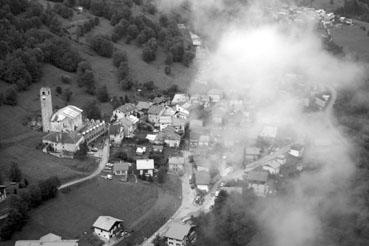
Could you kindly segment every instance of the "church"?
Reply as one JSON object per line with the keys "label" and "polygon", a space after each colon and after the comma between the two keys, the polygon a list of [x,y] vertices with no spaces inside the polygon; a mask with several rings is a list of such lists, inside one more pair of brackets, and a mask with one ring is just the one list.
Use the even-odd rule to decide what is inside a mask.
{"label": "church", "polygon": [[104,121],[84,119],[83,116],[83,110],[75,106],[71,105],[66,106],[53,113],[51,90],[49,87],[42,87],[40,90],[42,125],[43,132],[49,133],[43,137],[42,142],[44,145],[43,151],[58,157],[66,157],[73,158],[74,154],[79,148],[80,144],[84,142],[88,144],[93,144],[93,142],[106,133],[108,128]]}

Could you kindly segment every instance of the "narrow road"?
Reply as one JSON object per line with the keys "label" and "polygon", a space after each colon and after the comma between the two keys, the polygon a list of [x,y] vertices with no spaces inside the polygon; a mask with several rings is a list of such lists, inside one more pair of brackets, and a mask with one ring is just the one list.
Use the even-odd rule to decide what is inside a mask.
{"label": "narrow road", "polygon": [[106,139],[101,154],[101,160],[100,160],[98,168],[91,174],[90,175],[83,178],[71,181],[61,185],[58,189],[60,190],[73,185],[78,184],[91,179],[99,175],[104,168],[109,159],[110,146],[109,139]]}

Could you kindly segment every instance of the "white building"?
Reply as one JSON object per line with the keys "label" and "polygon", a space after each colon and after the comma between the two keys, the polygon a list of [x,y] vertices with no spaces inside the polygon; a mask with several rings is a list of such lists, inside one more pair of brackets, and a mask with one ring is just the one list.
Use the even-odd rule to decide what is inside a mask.
{"label": "white building", "polygon": [[192,241],[194,237],[193,226],[192,226],[188,224],[184,224],[175,222],[171,222],[173,223],[169,224],[168,228],[163,235],[163,236],[166,240],[167,245],[174,246],[183,246],[187,245]]}
{"label": "white building", "polygon": [[65,107],[60,109],[53,114],[50,120],[50,131],[57,132],[71,132],[76,130],[83,126],[82,114],[83,110],[77,107],[72,105],[69,105]]}
{"label": "white building", "polygon": [[113,237],[117,235],[121,232],[123,231],[123,221],[119,219],[109,216],[99,216],[93,225],[93,229],[95,234],[104,239],[109,240]]}
{"label": "white building", "polygon": [[152,159],[139,159],[137,160],[136,161],[136,168],[139,172],[139,175],[151,176],[151,177],[153,176],[154,166],[154,160]]}
{"label": "white building", "polygon": [[62,239],[60,236],[50,233],[43,236],[38,240],[19,240],[15,242],[15,246],[78,246],[78,240],[68,240]]}

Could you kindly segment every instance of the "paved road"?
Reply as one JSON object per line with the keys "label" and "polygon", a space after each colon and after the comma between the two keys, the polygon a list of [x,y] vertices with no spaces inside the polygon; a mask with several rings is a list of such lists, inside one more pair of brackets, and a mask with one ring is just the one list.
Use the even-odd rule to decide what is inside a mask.
{"label": "paved road", "polygon": [[90,175],[80,179],[71,181],[61,185],[58,189],[62,189],[91,179],[99,175],[104,168],[109,159],[110,146],[109,139],[106,139],[104,145],[104,146],[101,152],[101,160],[100,160],[98,168],[91,174]]}

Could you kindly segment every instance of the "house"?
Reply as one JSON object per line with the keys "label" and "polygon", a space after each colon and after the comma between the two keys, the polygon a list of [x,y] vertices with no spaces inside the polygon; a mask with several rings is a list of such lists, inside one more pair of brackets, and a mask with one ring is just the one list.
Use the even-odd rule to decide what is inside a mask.
{"label": "house", "polygon": [[249,188],[253,188],[254,191],[257,196],[266,196],[268,193],[269,192],[267,183],[268,179],[268,172],[264,171],[251,171],[246,174],[246,179],[248,182],[248,184]]}
{"label": "house", "polygon": [[154,105],[150,107],[148,111],[148,121],[156,126],[160,125],[159,124],[160,117],[164,111],[165,109],[166,108],[162,105]]}
{"label": "house", "polygon": [[202,135],[199,137],[198,146],[201,147],[208,147],[210,142],[210,136],[206,135]]}
{"label": "house", "polygon": [[172,127],[175,128],[176,132],[180,133],[184,133],[186,128],[187,120],[186,120],[182,118],[173,117],[172,120]]}
{"label": "house", "polygon": [[68,105],[68,106],[62,108],[55,112],[52,116],[50,120],[50,131],[55,132],[71,132],[76,130],[83,126],[82,114],[83,110],[77,107],[72,105]]}
{"label": "house", "polygon": [[197,173],[196,171],[195,177],[197,188],[200,190],[207,192],[209,191],[211,178],[209,172],[205,171],[198,171]]}
{"label": "house", "polygon": [[107,133],[108,132],[108,128],[104,121],[96,120],[96,121],[92,119],[93,120],[86,120],[83,127],[79,131],[82,135],[84,139],[84,140],[87,144],[91,144],[92,143],[100,137]]}
{"label": "house", "polygon": [[114,163],[113,170],[114,175],[119,176],[121,176],[121,180],[126,181],[128,180],[128,172],[129,168],[131,165],[130,163],[119,161],[121,162]]}
{"label": "house", "polygon": [[175,108],[176,113],[176,117],[179,118],[188,119],[190,115],[190,114],[189,110],[183,107],[184,106],[176,105]]}
{"label": "house", "polygon": [[177,135],[175,128],[171,127],[173,126],[169,126],[160,132],[158,134],[155,140],[156,143],[164,143],[168,145],[170,147],[179,147],[181,141],[181,137],[178,133]]}
{"label": "house", "polygon": [[172,157],[170,157],[168,161],[169,169],[171,171],[176,173],[184,170],[185,161],[184,157],[176,156]]}
{"label": "house", "polygon": [[157,134],[147,134],[146,139],[148,139],[150,143],[153,143],[155,141]]}
{"label": "house", "polygon": [[268,139],[275,139],[277,135],[277,127],[271,126],[264,126],[260,134],[259,135],[260,137]]}
{"label": "house", "polygon": [[139,175],[151,176],[151,177],[153,176],[154,168],[154,160],[152,159],[140,159],[136,160],[136,168],[138,172],[139,170]]}
{"label": "house", "polygon": [[175,114],[176,112],[173,108],[169,107],[165,107],[165,109],[161,114],[159,117],[159,124],[160,130],[162,130],[167,127],[167,126],[172,124],[172,118]]}
{"label": "house", "polygon": [[124,139],[124,129],[122,125],[120,124],[113,124],[109,126],[109,134],[110,142],[114,145],[120,145],[122,140]]}
{"label": "house", "polygon": [[133,121],[128,118],[123,118],[118,121],[118,124],[121,124],[123,126],[124,132],[124,136],[128,138],[130,138],[134,137],[134,133],[137,128],[137,124],[133,123]]}
{"label": "house", "polygon": [[180,222],[173,222],[168,225],[168,229],[163,233],[163,236],[166,240],[167,245],[174,246],[183,246],[188,245],[194,240],[195,234],[194,230],[192,229],[194,228],[192,225],[179,223]]}
{"label": "house", "polygon": [[190,31],[190,36],[192,43],[192,44],[194,47],[198,47],[201,46],[201,42],[202,44],[200,37],[197,35],[191,32]]}
{"label": "house", "polygon": [[245,154],[245,159],[247,162],[251,162],[256,160],[259,159],[261,151],[261,149],[257,147],[246,147]]}
{"label": "house", "polygon": [[138,146],[136,149],[136,154],[139,155],[143,155],[146,151],[146,146]]}
{"label": "house", "polygon": [[146,112],[148,111],[152,104],[151,102],[139,101],[136,105],[136,109],[139,111]]}
{"label": "house", "polygon": [[50,233],[43,236],[38,240],[19,240],[15,242],[15,246],[78,246],[78,240],[68,240],[62,239],[60,236]]}
{"label": "house", "polygon": [[112,117],[112,121],[117,120],[119,120],[127,117],[130,115],[134,114],[136,111],[136,107],[134,104],[130,103],[126,103],[126,104],[120,106],[113,111]]}
{"label": "house", "polygon": [[121,232],[123,231],[123,221],[119,219],[109,216],[99,216],[93,225],[93,229],[95,234],[104,239],[109,240],[113,237],[117,235]]}
{"label": "house", "polygon": [[280,170],[280,167],[284,164],[285,164],[286,159],[277,158],[272,160],[271,160],[266,163],[262,168],[270,174],[279,174]]}
{"label": "house", "polygon": [[296,144],[292,146],[291,146],[290,150],[287,152],[291,155],[298,158],[302,158],[302,157],[304,150],[304,146],[300,144]]}
{"label": "house", "polygon": [[42,143],[46,146],[43,151],[54,155],[60,157],[73,157],[73,153],[74,153],[79,149],[79,145],[84,141],[82,134],[75,132],[65,133],[67,132],[51,132],[42,138]]}
{"label": "house", "polygon": [[158,153],[162,153],[163,151],[163,146],[161,145],[152,145],[152,148],[153,152]]}
{"label": "house", "polygon": [[207,94],[210,99],[211,102],[215,102],[215,103],[220,101],[223,97],[224,95],[222,91],[217,89],[213,89],[209,90]]}
{"label": "house", "polygon": [[189,96],[186,94],[180,93],[176,93],[178,94],[175,94],[171,102],[171,105],[179,105],[177,104],[181,105],[189,101]]}
{"label": "house", "polygon": [[158,96],[160,97],[155,97],[153,100],[153,105],[158,105],[167,106],[169,103],[169,99],[167,97],[163,96]]}
{"label": "house", "polygon": [[0,185],[0,202],[6,199],[7,196],[6,191],[6,186],[2,185]]}

